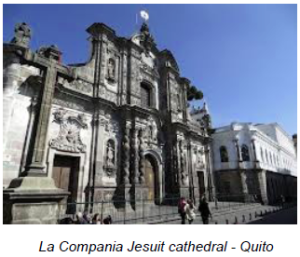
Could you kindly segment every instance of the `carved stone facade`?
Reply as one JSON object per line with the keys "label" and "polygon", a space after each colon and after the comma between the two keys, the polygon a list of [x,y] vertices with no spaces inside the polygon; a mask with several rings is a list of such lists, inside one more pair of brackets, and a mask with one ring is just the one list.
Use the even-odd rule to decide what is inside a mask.
{"label": "carved stone facade", "polygon": [[[87,63],[66,66],[61,63],[61,53],[56,46],[42,47],[35,53],[28,47],[31,34],[27,24],[16,25],[15,39],[9,44],[4,44],[4,73],[5,81],[4,100],[10,104],[6,107],[8,114],[4,116],[5,131],[15,131],[18,142],[7,136],[4,148],[4,186],[9,190],[17,179],[26,180],[28,175],[38,181],[43,177],[55,182],[54,192],[69,192],[67,203],[111,201],[119,208],[117,202],[124,201],[122,208],[130,208],[136,212],[136,201],[141,199],[153,204],[167,204],[169,198],[190,197],[196,202],[203,192],[213,197],[213,189],[208,149],[210,138],[208,131],[210,124],[209,119],[203,119],[201,123],[192,120],[189,115],[186,91],[191,81],[180,76],[179,68],[170,50],[158,50],[147,24],[143,24],[139,32],[129,39],[118,37],[113,29],[101,23],[95,23],[86,30],[90,34],[92,45],[92,55]],[[69,169],[70,175],[67,185],[61,186],[64,181],[59,181],[65,169]],[[33,98],[38,100],[36,109],[29,108]],[[91,205],[90,211],[97,211],[95,205]],[[67,163],[78,163],[68,167]],[[20,125],[15,122],[20,117]],[[12,196],[7,192],[7,200]]]}

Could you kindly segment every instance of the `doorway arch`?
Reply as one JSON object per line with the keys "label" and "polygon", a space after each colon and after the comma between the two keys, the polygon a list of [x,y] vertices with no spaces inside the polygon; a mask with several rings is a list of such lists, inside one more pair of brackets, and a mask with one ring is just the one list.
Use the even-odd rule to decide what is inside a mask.
{"label": "doorway arch", "polygon": [[160,160],[161,159],[157,157],[157,154],[153,154],[152,151],[146,151],[144,154],[144,170],[145,186],[148,189],[147,198],[150,202],[152,202],[156,204],[160,204],[162,201],[162,165]]}

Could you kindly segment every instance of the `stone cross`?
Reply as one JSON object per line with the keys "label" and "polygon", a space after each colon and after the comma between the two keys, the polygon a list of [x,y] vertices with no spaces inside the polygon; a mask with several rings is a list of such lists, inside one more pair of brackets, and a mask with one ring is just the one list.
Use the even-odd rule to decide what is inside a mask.
{"label": "stone cross", "polygon": [[60,59],[61,53],[56,46],[51,46],[47,48],[44,47],[42,52],[35,54],[34,53],[32,66],[33,65],[45,70],[44,75],[43,82],[44,84],[42,88],[39,113],[38,112],[37,121],[36,134],[34,140],[34,147],[31,162],[29,166],[26,170],[28,176],[46,175],[45,168],[45,153],[47,136],[52,103],[57,76],[57,72],[59,71],[62,73],[68,73],[67,69],[60,65]]}

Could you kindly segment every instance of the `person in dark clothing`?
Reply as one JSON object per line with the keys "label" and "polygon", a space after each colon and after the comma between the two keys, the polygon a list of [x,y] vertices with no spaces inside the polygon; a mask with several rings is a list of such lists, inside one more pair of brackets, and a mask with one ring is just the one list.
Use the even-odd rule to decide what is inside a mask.
{"label": "person in dark clothing", "polygon": [[185,224],[186,219],[186,215],[185,206],[187,203],[185,198],[183,197],[182,196],[179,200],[178,205],[178,212],[181,218],[181,224]]}
{"label": "person in dark clothing", "polygon": [[204,225],[205,224],[209,224],[209,215],[211,218],[211,213],[209,208],[208,203],[204,195],[203,198],[200,200],[199,211],[201,214],[202,220]]}
{"label": "person in dark clothing", "polygon": [[110,215],[107,216],[107,217],[103,219],[103,224],[105,225],[109,224],[107,225],[112,224],[112,219]]}

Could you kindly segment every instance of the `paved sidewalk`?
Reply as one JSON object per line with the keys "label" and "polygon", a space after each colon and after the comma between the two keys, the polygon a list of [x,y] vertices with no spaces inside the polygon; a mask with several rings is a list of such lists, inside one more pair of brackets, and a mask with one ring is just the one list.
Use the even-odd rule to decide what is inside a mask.
{"label": "paved sidewalk", "polygon": [[[210,224],[246,224],[254,221],[260,219],[266,215],[280,211],[286,209],[294,207],[297,204],[285,204],[284,206],[280,205],[280,206],[263,205],[255,203],[256,204],[232,204],[232,206],[225,207],[216,209],[213,203],[210,203],[210,207],[212,214],[212,219],[208,220]],[[164,220],[157,220],[150,223],[151,224],[180,224],[181,222],[179,215],[177,215]],[[198,212],[196,218],[192,224],[203,224],[202,220]]]}

